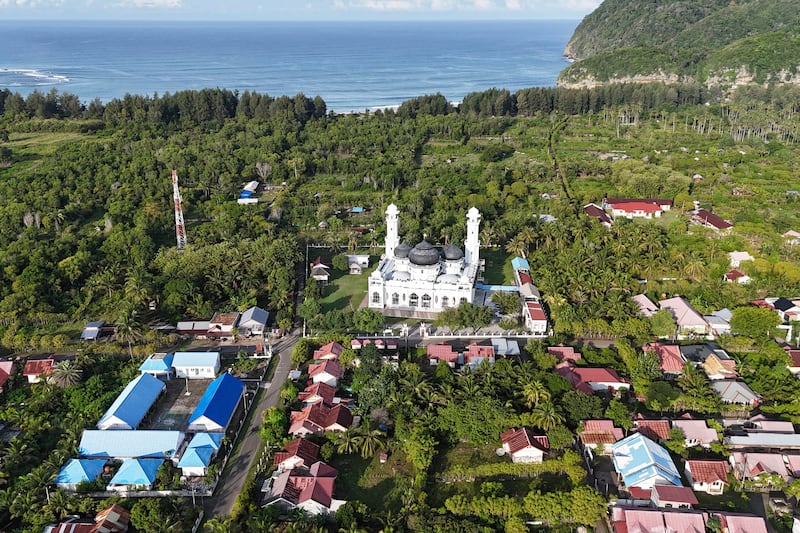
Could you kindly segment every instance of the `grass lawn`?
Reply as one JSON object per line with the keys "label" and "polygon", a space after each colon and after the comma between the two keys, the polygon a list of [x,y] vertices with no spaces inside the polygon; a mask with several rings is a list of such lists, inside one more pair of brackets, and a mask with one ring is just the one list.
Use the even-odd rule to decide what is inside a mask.
{"label": "grass lawn", "polygon": [[505,285],[513,283],[513,271],[508,254],[501,248],[481,248],[480,253],[481,258],[485,259],[485,267],[484,278],[486,283],[492,285]]}
{"label": "grass lawn", "polygon": [[357,500],[366,504],[372,511],[385,510],[397,511],[400,507],[400,491],[394,492],[398,485],[403,486],[401,479],[408,478],[410,483],[413,476],[413,469],[401,452],[391,451],[388,460],[384,465],[380,463],[378,454],[371,458],[365,459],[356,454],[334,456],[328,463],[339,471],[336,483],[336,498],[347,500]]}
{"label": "grass lawn", "polygon": [[345,273],[339,275],[336,272],[336,276],[327,286],[323,288],[323,297],[320,301],[323,313],[329,312],[333,310],[338,310],[351,308],[354,310],[358,309],[368,290],[368,280],[369,274],[373,269],[371,268],[359,275],[352,275]]}
{"label": "grass lawn", "polygon": [[495,452],[497,444],[490,444],[479,446],[467,443],[459,443],[452,448],[440,448],[440,452],[436,456],[433,461],[431,468],[432,475],[439,474],[457,465],[470,466],[475,466],[488,463],[494,463],[508,461],[508,457],[498,457]]}

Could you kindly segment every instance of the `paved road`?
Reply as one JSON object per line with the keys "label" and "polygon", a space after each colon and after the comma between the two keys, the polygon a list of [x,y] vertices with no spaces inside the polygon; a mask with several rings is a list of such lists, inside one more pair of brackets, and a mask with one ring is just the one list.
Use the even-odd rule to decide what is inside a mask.
{"label": "paved road", "polygon": [[276,405],[280,399],[280,388],[287,378],[291,367],[291,352],[299,337],[295,335],[288,335],[273,344],[273,353],[279,355],[280,359],[272,379],[272,384],[261,397],[260,403],[252,408],[257,410],[252,418],[250,427],[244,429],[240,436],[243,440],[238,456],[230,464],[230,469],[227,476],[221,481],[213,497],[207,498],[204,504],[204,512],[207,519],[216,516],[229,516],[236,498],[241,492],[248,473],[252,464],[256,458],[260,443],[258,428],[262,419],[261,413],[268,408]]}

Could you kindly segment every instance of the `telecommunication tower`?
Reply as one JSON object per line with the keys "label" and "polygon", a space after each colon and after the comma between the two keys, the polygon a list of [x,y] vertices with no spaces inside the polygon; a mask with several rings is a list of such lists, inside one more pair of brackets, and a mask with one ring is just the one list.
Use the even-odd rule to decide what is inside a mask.
{"label": "telecommunication tower", "polygon": [[175,216],[175,221],[177,245],[177,249],[179,252],[184,250],[187,244],[186,232],[183,213],[182,210],[182,199],[179,191],[177,171],[173,168],[172,173],[173,193]]}

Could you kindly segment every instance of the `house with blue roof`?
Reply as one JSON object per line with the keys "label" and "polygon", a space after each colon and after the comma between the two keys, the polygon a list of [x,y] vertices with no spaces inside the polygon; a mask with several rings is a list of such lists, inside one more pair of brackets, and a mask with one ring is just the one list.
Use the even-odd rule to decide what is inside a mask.
{"label": "house with blue roof", "polygon": [[682,486],[681,477],[668,451],[640,433],[635,433],[611,445],[613,462],[617,472],[622,478],[627,488],[635,487],[649,489],[656,485],[667,485]]}
{"label": "house with blue roof", "polygon": [[139,370],[143,375],[145,373],[157,378],[163,378],[169,380],[173,374],[172,362],[173,363],[174,354],[168,353],[154,353],[147,358],[139,368]]}
{"label": "house with blue roof", "polygon": [[161,393],[165,390],[166,386],[162,381],[145,372],[130,382],[115,400],[97,424],[97,428],[101,430],[132,430],[136,428],[156,401]]}
{"label": "house with blue roof", "polygon": [[176,377],[192,379],[212,379],[216,376],[220,369],[220,352],[175,352],[173,356],[172,367],[175,371]]}
{"label": "house with blue roof", "polygon": [[245,384],[228,373],[224,373],[209,385],[189,419],[187,430],[201,432],[219,432],[224,433],[245,393]]}
{"label": "house with blue roof", "polygon": [[85,482],[92,482],[102,473],[106,463],[106,459],[71,459],[59,472],[55,481],[56,486],[61,489],[71,491],[75,491],[78,484]]}
{"label": "house with blue roof", "polygon": [[530,266],[527,260],[521,257],[516,256],[512,260],[512,268],[516,271],[523,271],[530,272]]}
{"label": "house with blue roof", "polygon": [[164,461],[161,459],[129,459],[124,461],[107,486],[107,490],[114,491],[125,491],[134,489],[144,490],[148,490],[152,489],[158,470]]}
{"label": "house with blue roof", "polygon": [[207,469],[220,447],[224,434],[220,433],[197,433],[192,439],[177,465],[181,470],[183,476],[205,476],[207,473]]}
{"label": "house with blue roof", "polygon": [[177,456],[185,437],[184,433],[179,431],[155,430],[121,430],[115,431],[93,430],[84,430],[78,449],[79,456],[83,458],[125,459],[138,458],[153,458],[177,460]]}

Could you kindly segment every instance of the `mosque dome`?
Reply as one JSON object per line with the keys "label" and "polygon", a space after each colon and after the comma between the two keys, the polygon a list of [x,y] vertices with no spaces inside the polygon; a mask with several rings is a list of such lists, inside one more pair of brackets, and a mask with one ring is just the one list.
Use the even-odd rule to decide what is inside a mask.
{"label": "mosque dome", "polygon": [[453,244],[448,244],[444,249],[444,255],[446,260],[459,260],[464,258],[464,254],[462,250],[457,246]]}
{"label": "mosque dome", "polygon": [[438,264],[440,260],[440,252],[434,246],[423,239],[424,240],[419,243],[409,252],[408,257],[412,264],[419,266],[429,266]]}
{"label": "mosque dome", "polygon": [[396,258],[403,259],[408,258],[409,254],[412,249],[410,245],[404,241],[404,242],[397,246],[394,251],[394,257]]}

